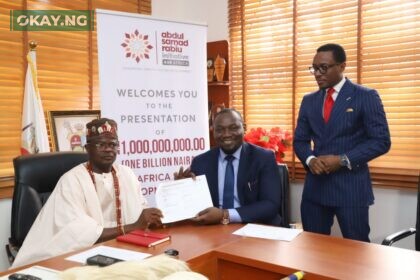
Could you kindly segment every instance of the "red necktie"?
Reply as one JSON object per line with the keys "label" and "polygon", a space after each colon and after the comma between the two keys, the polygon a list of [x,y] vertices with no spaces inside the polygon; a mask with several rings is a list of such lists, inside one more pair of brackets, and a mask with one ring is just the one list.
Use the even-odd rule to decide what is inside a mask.
{"label": "red necktie", "polygon": [[329,88],[327,91],[327,95],[324,106],[324,122],[327,123],[330,117],[331,112],[334,104],[334,98],[333,100],[332,95],[335,91],[334,88]]}

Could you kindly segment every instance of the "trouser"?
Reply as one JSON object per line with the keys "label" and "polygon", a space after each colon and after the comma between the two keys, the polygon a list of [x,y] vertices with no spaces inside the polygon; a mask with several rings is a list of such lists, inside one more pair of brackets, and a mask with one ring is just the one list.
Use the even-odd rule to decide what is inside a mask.
{"label": "trouser", "polygon": [[362,241],[370,242],[369,235],[370,230],[369,223],[369,207],[336,207],[326,206],[306,200],[302,200],[301,207],[301,214],[303,229],[306,231],[330,235],[332,226],[333,224],[334,216],[336,216],[343,236],[345,238]]}

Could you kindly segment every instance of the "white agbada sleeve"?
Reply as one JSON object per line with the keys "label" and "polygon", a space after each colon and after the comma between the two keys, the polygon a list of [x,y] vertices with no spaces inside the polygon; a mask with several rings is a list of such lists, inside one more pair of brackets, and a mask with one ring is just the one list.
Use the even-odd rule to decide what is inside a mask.
{"label": "white agbada sleeve", "polygon": [[[123,165],[114,165],[118,177],[120,181],[120,196],[122,211],[122,224],[131,224],[137,221],[143,209],[147,208],[148,204],[146,198],[141,194],[141,190],[140,185],[138,179],[134,173],[129,167]],[[116,227],[116,222],[115,224],[113,227]]]}
{"label": "white agbada sleeve", "polygon": [[[22,245],[12,267],[20,266],[91,246],[98,240],[104,228],[104,218],[95,188],[88,172],[83,164],[77,166],[62,176],[47,202],[41,210]],[[132,223],[137,220],[143,208],[147,206],[145,199],[141,194],[137,179],[129,167],[115,165],[120,184],[120,195],[124,224]]]}

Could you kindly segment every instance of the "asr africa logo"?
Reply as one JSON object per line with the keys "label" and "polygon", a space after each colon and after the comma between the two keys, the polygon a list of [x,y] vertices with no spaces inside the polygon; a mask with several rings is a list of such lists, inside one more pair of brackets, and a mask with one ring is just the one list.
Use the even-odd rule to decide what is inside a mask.
{"label": "asr africa logo", "polygon": [[124,48],[127,58],[132,57],[138,64],[142,60],[149,59],[150,50],[154,48],[150,43],[149,45],[148,35],[142,35],[137,29],[132,33],[125,33],[125,37],[123,43],[120,45]]}

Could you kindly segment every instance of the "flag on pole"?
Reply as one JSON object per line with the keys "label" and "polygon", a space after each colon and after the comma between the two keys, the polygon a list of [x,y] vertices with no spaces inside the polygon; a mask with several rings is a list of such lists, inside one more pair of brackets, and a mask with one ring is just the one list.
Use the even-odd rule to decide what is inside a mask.
{"label": "flag on pole", "polygon": [[27,70],[25,84],[22,118],[21,154],[24,155],[50,151],[44,113],[39,93],[37,81],[36,58],[36,54],[34,49],[31,49],[27,56],[28,65]]}

